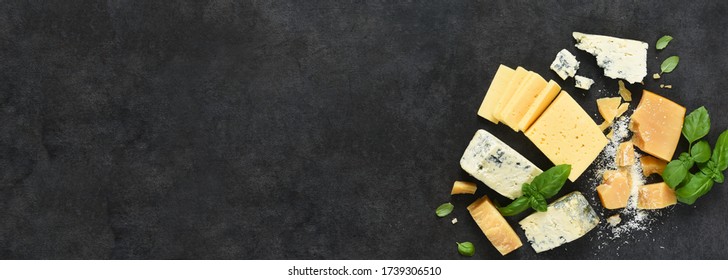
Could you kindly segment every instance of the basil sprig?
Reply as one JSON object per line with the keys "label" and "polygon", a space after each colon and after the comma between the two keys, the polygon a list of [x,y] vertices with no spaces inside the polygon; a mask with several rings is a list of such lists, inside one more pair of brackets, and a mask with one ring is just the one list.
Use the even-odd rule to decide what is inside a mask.
{"label": "basil sprig", "polygon": [[[708,112],[704,107],[700,107],[689,114],[685,119],[682,131],[682,135],[688,140],[689,146],[688,152],[681,153],[678,158],[669,162],[663,172],[662,177],[666,184],[675,190],[677,198],[680,202],[692,205],[696,200],[710,191],[714,183],[724,183],[724,172],[728,167],[728,130],[724,131],[719,137],[712,152],[709,143],[705,140],[699,140],[707,135],[710,129],[710,120]],[[699,170],[696,174],[689,172],[696,164]]]}
{"label": "basil sprig", "polygon": [[565,164],[561,164],[553,167],[535,177],[532,182],[523,184],[522,189],[523,195],[504,207],[497,207],[503,216],[511,216],[516,215],[524,211],[530,207],[537,211],[542,212],[547,211],[548,204],[546,200],[557,194],[561,189],[567,180],[571,170],[571,165]]}

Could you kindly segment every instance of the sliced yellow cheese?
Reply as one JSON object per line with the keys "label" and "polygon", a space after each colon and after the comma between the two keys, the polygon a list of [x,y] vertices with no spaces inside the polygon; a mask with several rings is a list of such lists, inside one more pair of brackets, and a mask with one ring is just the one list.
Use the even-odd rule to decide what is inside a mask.
{"label": "sliced yellow cheese", "polygon": [[554,80],[550,80],[546,86],[537,96],[521,119],[518,125],[518,129],[521,131],[526,131],[533,123],[543,112],[553,100],[561,90],[560,86]]}
{"label": "sliced yellow cheese", "polygon": [[503,109],[502,114],[503,118],[502,121],[516,132],[520,131],[518,125],[531,104],[532,105],[538,95],[547,85],[547,81],[537,73],[533,72],[529,72],[529,76],[527,79],[514,94],[507,105]]}
{"label": "sliced yellow cheese", "polygon": [[670,100],[644,89],[640,102],[631,117],[630,128],[634,133],[633,139],[634,145],[649,154],[666,161],[670,161],[672,159],[680,137],[686,110],[685,107],[679,105]]}
{"label": "sliced yellow cheese", "polygon": [[640,209],[660,209],[677,203],[677,199],[674,191],[664,182],[659,183],[644,185],[639,187],[639,192],[637,206]]}
{"label": "sliced yellow cheese", "polygon": [[621,102],[621,97],[612,97],[610,98],[600,98],[596,101],[599,113],[603,117],[605,121],[612,122],[616,116],[618,108]]}
{"label": "sliced yellow cheese", "polygon": [[644,155],[640,157],[640,163],[642,168],[642,172],[644,176],[649,176],[653,174],[657,174],[662,175],[663,172],[667,164],[667,162],[648,155]]}
{"label": "sliced yellow cheese", "polygon": [[484,196],[477,200],[467,207],[467,208],[471,215],[487,238],[502,255],[505,255],[522,246],[522,242],[513,229],[489,199],[487,196]]}
{"label": "sliced yellow cheese", "polygon": [[617,154],[616,152],[615,162],[618,167],[624,167],[633,165],[635,162],[635,156],[633,143],[631,141],[627,141],[619,144]]}
{"label": "sliced yellow cheese", "polygon": [[494,109],[496,108],[497,102],[504,93],[515,71],[507,66],[500,65],[489,87],[477,114],[482,117],[496,124],[498,123],[498,120],[494,118],[493,113]]}
{"label": "sliced yellow cheese", "polygon": [[608,143],[607,139],[594,121],[588,114],[566,91],[562,91],[553,102],[525,133],[528,138],[555,164],[570,164],[572,168],[569,178],[573,183],[591,164]]}
{"label": "sliced yellow cheese", "polygon": [[526,79],[529,71],[521,67],[517,67],[508,83],[503,92],[498,98],[495,104],[493,111],[493,118],[499,121],[502,121],[502,110],[504,106],[508,103],[515,92]]}
{"label": "sliced yellow cheese", "polygon": [[462,181],[455,181],[452,188],[451,193],[451,195],[458,194],[473,194],[477,191],[477,187],[475,183]]}
{"label": "sliced yellow cheese", "polygon": [[631,190],[631,179],[629,173],[625,170],[609,170],[604,173],[603,183],[596,188],[601,202],[604,208],[609,209],[616,209],[625,208],[628,203]]}

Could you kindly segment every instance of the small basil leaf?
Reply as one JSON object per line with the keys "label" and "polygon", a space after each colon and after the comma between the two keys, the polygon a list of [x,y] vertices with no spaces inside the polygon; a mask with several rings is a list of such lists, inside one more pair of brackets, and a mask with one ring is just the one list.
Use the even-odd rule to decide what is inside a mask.
{"label": "small basil leaf", "polygon": [[687,175],[688,174],[688,170],[685,166],[681,160],[674,160],[669,162],[663,172],[662,176],[665,183],[673,189],[680,184]]}
{"label": "small basil leaf", "polygon": [[724,175],[723,175],[722,171],[718,170],[716,165],[714,161],[709,161],[706,163],[700,164],[698,165],[701,172],[707,176],[711,178],[717,183],[723,183],[724,179]]}
{"label": "small basil leaf", "polygon": [[546,199],[550,198],[557,194],[561,189],[567,180],[571,170],[571,165],[563,164],[552,167],[535,177],[531,184],[536,187],[539,193]]}
{"label": "small basil leaf", "polygon": [[693,160],[698,163],[703,163],[707,162],[710,158],[711,154],[711,150],[710,146],[708,142],[704,140],[701,140],[692,146],[691,151],[690,149],[690,154]]}
{"label": "small basil leaf", "polygon": [[518,214],[524,211],[529,208],[529,197],[525,196],[522,196],[513,201],[508,205],[504,207],[498,207],[499,212],[504,216],[513,216]]}
{"label": "small basil leaf", "polygon": [[709,115],[705,107],[701,106],[689,114],[685,117],[684,124],[682,130],[683,136],[687,139],[690,144],[701,138],[707,135],[710,129],[711,124]]}
{"label": "small basil leaf", "polygon": [[693,166],[694,165],[694,161],[690,154],[684,152],[680,154],[679,159],[682,163],[684,166],[686,170],[690,170]]}
{"label": "small basil leaf", "polygon": [[722,172],[728,168],[728,130],[721,133],[715,145],[712,155],[712,161],[714,161],[716,165],[717,170]]}
{"label": "small basil leaf", "polygon": [[709,192],[713,185],[713,180],[706,175],[702,173],[698,173],[692,177],[690,181],[683,187],[676,190],[676,195],[679,201],[686,204],[691,205],[700,197]]}
{"label": "small basil leaf", "polygon": [[541,212],[546,212],[548,207],[547,203],[544,197],[540,195],[537,195],[530,198],[530,206],[535,210]]}
{"label": "small basil leaf", "polygon": [[662,37],[657,41],[655,46],[657,50],[661,50],[664,49],[673,38],[674,37],[668,36],[670,35],[666,35]]}
{"label": "small basil leaf", "polygon": [[474,245],[470,242],[461,242],[463,243],[456,242],[458,246],[458,251],[461,255],[469,257],[473,256],[475,251]]}
{"label": "small basil leaf", "polygon": [[453,204],[448,202],[441,205],[436,209],[436,215],[439,217],[444,217],[448,215],[453,211],[454,207],[454,205]]}
{"label": "small basil leaf", "polygon": [[677,56],[671,56],[662,62],[661,67],[661,73],[669,73],[673,71],[675,69],[679,62],[679,57]]}
{"label": "small basil leaf", "polygon": [[528,183],[524,183],[522,187],[522,192],[524,196],[532,196],[538,194],[538,191],[534,185]]}

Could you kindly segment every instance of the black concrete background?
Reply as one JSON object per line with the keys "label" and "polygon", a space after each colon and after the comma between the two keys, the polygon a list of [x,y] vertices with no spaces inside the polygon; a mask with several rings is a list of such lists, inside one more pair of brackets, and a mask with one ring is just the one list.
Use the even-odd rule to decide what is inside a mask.
{"label": "black concrete background", "polygon": [[[550,163],[523,135],[476,117],[476,112],[498,64],[526,67],[551,79],[559,79],[547,68],[560,48],[572,50],[582,62],[580,73],[597,80],[590,92],[575,90],[572,81],[560,82],[597,120],[595,98],[616,95],[616,81],[603,77],[592,56],[573,48],[572,30],[649,41],[649,73],[654,73],[669,54],[682,57],[676,70],[659,81],[646,78],[644,86],[692,109],[704,104],[712,115],[711,144],[728,124],[725,114],[728,70],[727,5],[721,1],[595,1],[587,6],[570,1],[149,1],[111,0],[107,1],[1,1],[0,6],[0,258],[15,259],[459,259],[454,242],[471,240],[478,249],[474,258],[502,258],[488,242],[465,210],[466,205],[484,193],[504,203],[508,202],[481,184],[477,195],[451,198],[457,209],[446,219],[436,219],[433,209],[450,199],[449,190],[453,180],[474,180],[459,169],[459,158],[477,128],[489,130],[545,169]],[[679,205],[663,213],[651,230],[611,241],[598,238],[600,228],[580,240],[539,255],[526,245],[505,259],[728,259],[726,186],[718,185],[694,206]],[[676,38],[665,51],[655,52],[653,42],[666,33]],[[589,173],[561,191],[590,190]],[[660,90],[659,83],[673,84],[674,90]],[[633,85],[637,99],[642,85]]]}

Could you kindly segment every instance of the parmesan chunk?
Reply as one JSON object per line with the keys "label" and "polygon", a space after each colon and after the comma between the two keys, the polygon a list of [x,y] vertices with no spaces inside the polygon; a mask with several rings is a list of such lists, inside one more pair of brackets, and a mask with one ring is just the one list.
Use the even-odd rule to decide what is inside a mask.
{"label": "parmesan chunk", "polygon": [[635,162],[635,156],[633,143],[631,141],[627,141],[619,144],[618,149],[615,160],[616,165],[619,167],[624,167],[633,165]]}
{"label": "parmesan chunk", "polygon": [[603,183],[596,188],[601,202],[604,208],[609,209],[618,209],[626,207],[628,203],[631,190],[631,178],[629,174],[626,170],[609,170],[604,173]]}
{"label": "parmesan chunk", "polygon": [[659,183],[644,185],[639,187],[639,192],[638,201],[637,205],[639,209],[660,209],[677,203],[677,199],[674,191],[664,182]]}
{"label": "parmesan chunk", "polygon": [[505,255],[521,247],[522,243],[520,239],[512,228],[486,195],[484,196],[477,200],[467,207],[467,208],[471,215],[485,235],[497,250],[503,255]]}
{"label": "parmesan chunk", "polygon": [[668,161],[672,159],[680,137],[686,110],[685,108],[663,97],[644,89],[642,99],[632,115],[630,128],[634,133],[633,141],[635,146],[645,152],[663,160]]}
{"label": "parmesan chunk", "polygon": [[454,183],[451,191],[451,195],[458,194],[473,194],[476,192],[477,188],[476,184],[471,182],[459,181],[455,181]]}
{"label": "parmesan chunk", "polygon": [[653,174],[657,174],[661,175],[665,168],[667,164],[667,162],[648,155],[642,155],[640,159],[641,168],[644,176],[649,176]]}

